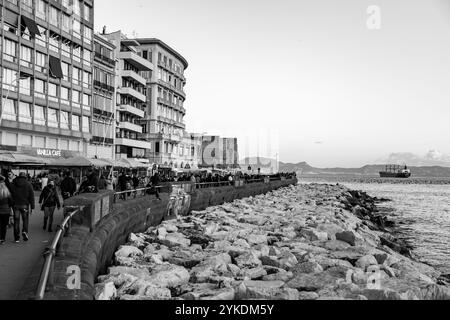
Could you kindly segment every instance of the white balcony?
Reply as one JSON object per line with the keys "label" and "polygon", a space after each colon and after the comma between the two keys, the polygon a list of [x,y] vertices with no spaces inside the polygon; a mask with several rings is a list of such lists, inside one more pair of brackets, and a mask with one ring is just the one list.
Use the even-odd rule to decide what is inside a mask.
{"label": "white balcony", "polygon": [[132,114],[140,118],[144,118],[145,116],[145,111],[143,111],[137,108],[130,105],[122,105],[118,106],[118,111],[125,112]]}
{"label": "white balcony", "polygon": [[142,133],[143,132],[143,128],[141,126],[128,122],[120,122],[120,129],[123,129],[138,133]]}
{"label": "white balcony", "polygon": [[140,71],[150,71],[154,70],[154,65],[149,61],[145,59],[144,59],[135,53],[130,51],[126,52],[121,52],[118,54],[118,58],[121,59],[128,61],[129,63],[135,67]]}
{"label": "white balcony", "polygon": [[121,76],[124,77],[131,78],[136,81],[145,86],[146,86],[147,82],[146,79],[135,72],[130,70],[122,70],[121,72]]}
{"label": "white balcony", "polygon": [[130,147],[138,148],[143,149],[147,149],[151,150],[152,145],[151,144],[150,142],[145,141],[137,140],[122,138],[116,138],[115,143],[116,145],[120,145]]}
{"label": "white balcony", "polygon": [[124,94],[129,95],[141,101],[142,102],[146,102],[146,97],[145,95],[130,87],[122,87],[118,90],[120,94]]}

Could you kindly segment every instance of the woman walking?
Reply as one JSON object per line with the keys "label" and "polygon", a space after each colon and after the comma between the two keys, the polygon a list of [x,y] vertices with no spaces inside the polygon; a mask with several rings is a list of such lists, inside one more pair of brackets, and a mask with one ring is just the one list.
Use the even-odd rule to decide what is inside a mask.
{"label": "woman walking", "polygon": [[52,228],[53,224],[53,218],[56,207],[59,209],[61,208],[61,204],[59,198],[55,185],[55,182],[51,179],[48,184],[44,189],[41,194],[39,201],[40,204],[42,204],[42,209],[44,212],[44,222],[43,229],[46,230],[48,224],[48,232],[53,232]]}
{"label": "woman walking", "polygon": [[0,175],[0,245],[3,245],[5,243],[6,237],[7,228],[9,224],[10,220],[13,216],[12,211],[13,204],[11,194],[6,184],[6,178]]}

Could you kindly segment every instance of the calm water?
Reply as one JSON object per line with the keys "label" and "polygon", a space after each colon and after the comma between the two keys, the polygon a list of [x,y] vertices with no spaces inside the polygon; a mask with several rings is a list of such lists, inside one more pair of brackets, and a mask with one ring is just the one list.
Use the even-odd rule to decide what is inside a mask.
{"label": "calm water", "polygon": [[385,180],[370,178],[334,176],[315,177],[309,176],[299,176],[300,183],[330,183],[334,184],[338,182],[352,189],[365,191],[372,196],[391,199],[393,201],[382,204],[382,206],[394,210],[391,218],[398,223],[401,237],[407,240],[414,248],[414,252],[420,260],[433,266],[445,274],[450,274],[450,186],[448,179],[437,179],[415,180],[415,182],[398,180]]}

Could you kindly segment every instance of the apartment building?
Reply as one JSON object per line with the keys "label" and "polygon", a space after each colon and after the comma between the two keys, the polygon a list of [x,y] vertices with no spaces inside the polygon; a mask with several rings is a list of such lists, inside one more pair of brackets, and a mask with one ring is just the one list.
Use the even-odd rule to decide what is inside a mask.
{"label": "apartment building", "polygon": [[60,155],[68,157],[75,155],[86,155],[89,144],[92,138],[92,100],[93,48],[94,0],[62,0],[58,1],[36,0],[0,0],[1,16],[1,40],[2,54],[0,58],[1,77],[0,86],[2,93],[0,100],[0,149],[27,153],[33,155]]}
{"label": "apartment building", "polygon": [[98,34],[94,34],[94,59],[93,104],[92,127],[92,138],[88,148],[88,157],[93,158],[115,159],[115,154],[116,116],[115,64],[116,66],[115,55],[115,46],[105,38]]}
{"label": "apartment building", "polygon": [[143,137],[146,116],[147,86],[147,82],[143,75],[146,74],[152,74],[154,69],[152,62],[138,55],[138,51],[139,43],[135,40],[129,39],[120,31],[101,35],[115,46],[115,56],[117,60],[115,72],[115,85],[117,94],[116,103],[116,158],[126,158],[135,159],[146,164],[150,162],[147,155],[151,153],[152,144]]}
{"label": "apartment building", "polygon": [[144,73],[147,85],[147,117],[142,121],[143,131],[143,137],[152,144],[152,149],[147,155],[151,162],[175,168],[197,167],[196,155],[200,149],[200,145],[191,139],[191,135],[187,133],[184,119],[186,112],[184,105],[186,98],[184,90],[186,80],[184,73],[188,66],[186,59],[180,54],[161,40],[153,38],[135,39],[139,44],[139,53],[142,58],[155,64],[155,71]]}

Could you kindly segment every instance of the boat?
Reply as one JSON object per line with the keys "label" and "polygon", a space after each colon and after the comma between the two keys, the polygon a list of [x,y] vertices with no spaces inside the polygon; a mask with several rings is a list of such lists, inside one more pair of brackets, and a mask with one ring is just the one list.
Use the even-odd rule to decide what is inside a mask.
{"label": "boat", "polygon": [[380,177],[383,178],[410,178],[412,174],[410,169],[405,165],[406,166],[394,165],[386,165],[385,171],[380,172]]}

